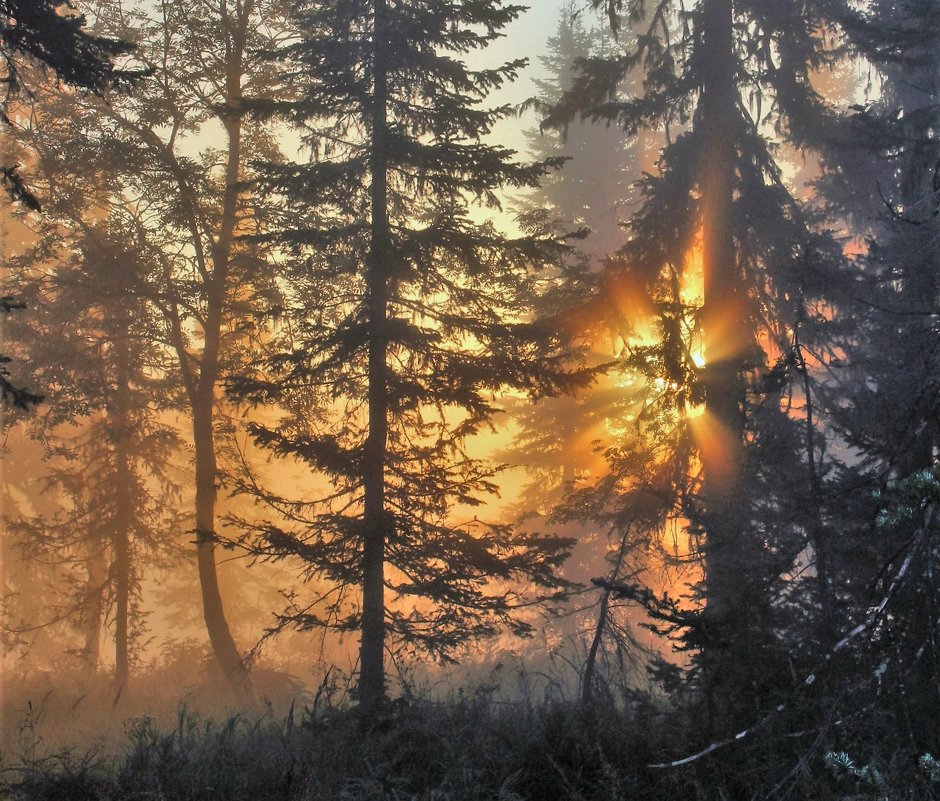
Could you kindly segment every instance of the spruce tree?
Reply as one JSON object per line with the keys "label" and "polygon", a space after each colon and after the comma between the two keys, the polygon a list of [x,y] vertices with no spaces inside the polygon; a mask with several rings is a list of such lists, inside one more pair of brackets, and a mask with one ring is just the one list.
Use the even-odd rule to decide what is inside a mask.
{"label": "spruce tree", "polygon": [[[682,132],[663,149],[658,171],[643,180],[643,205],[633,218],[617,272],[642,287],[653,308],[658,342],[628,347],[628,363],[648,376],[650,385],[638,428],[653,443],[623,442],[609,452],[614,481],[594,491],[595,508],[622,527],[635,492],[665,497],[659,514],[641,504],[638,532],[648,531],[669,517],[687,521],[690,548],[703,557],[699,614],[657,602],[648,591],[628,592],[662,616],[667,631],[685,631],[684,644],[696,650],[709,731],[726,734],[752,721],[788,685],[777,658],[788,622],[780,615],[783,584],[808,543],[815,555],[817,572],[824,574],[825,544],[815,536],[824,529],[812,518],[813,468],[819,444],[814,430],[807,437],[786,409],[787,398],[800,395],[802,344],[807,320],[814,319],[839,253],[788,188],[767,131],[771,129],[793,148],[821,147],[838,128],[836,114],[813,89],[812,74],[837,61],[838,20],[844,10],[839,3],[771,4],[738,0],[702,0],[691,5],[597,0],[615,27],[623,14],[641,31],[635,45],[615,57],[582,61],[582,75],[546,122],[561,126],[577,114],[614,121],[632,134],[649,127]],[[636,70],[642,75],[643,92],[620,101],[615,90]],[[701,254],[702,288],[695,289],[696,251]]]}
{"label": "spruce tree", "polygon": [[[527,131],[528,150],[539,158],[565,157],[564,167],[549,176],[522,201],[525,209],[543,208],[563,226],[585,228],[586,237],[552,281],[546,281],[536,305],[540,314],[556,316],[590,349],[595,363],[613,363],[621,331],[609,325],[592,292],[626,298],[624,287],[605,280],[613,273],[609,265],[624,242],[623,227],[639,201],[637,185],[644,171],[652,166],[658,133],[632,137],[608,121],[577,116],[560,130],[542,129]],[[499,457],[525,469],[531,480],[521,494],[520,505],[529,525],[538,525],[543,514],[579,543],[564,570],[567,577],[585,584],[602,571],[611,582],[639,567],[621,532],[614,532],[610,540],[598,532],[598,524],[558,505],[576,485],[594,481],[603,469],[602,449],[612,428],[619,430],[636,403],[635,392],[625,389],[623,372],[613,369],[583,394],[547,399],[535,405],[520,400],[510,407],[513,426],[518,430],[511,445]],[[624,663],[634,670],[644,649],[637,646],[623,603],[615,602],[608,589],[594,588],[594,592],[578,595],[578,606],[560,618],[561,632],[571,644],[585,643],[586,658],[582,676],[582,701],[591,703],[595,687],[604,687],[605,677],[598,666],[603,661],[622,674]],[[559,102],[574,83],[581,60],[613,55],[635,31],[620,31],[620,43],[603,20],[594,19],[573,1],[562,5],[555,33],[546,41],[546,54],[540,59],[545,76],[535,81],[539,93],[532,104],[542,110]],[[618,97],[630,97],[634,89],[632,75],[618,89]],[[625,647],[633,652],[625,660]]]}
{"label": "spruce tree", "polygon": [[[294,297],[309,299],[290,315],[296,346],[232,388],[242,397],[257,403],[275,402],[294,410],[280,428],[254,426],[256,439],[278,453],[298,457],[331,483],[321,502],[306,506],[307,525],[255,527],[255,549],[270,556],[299,556],[308,575],[328,582],[321,610],[305,603],[290,619],[297,625],[361,630],[358,699],[369,709],[385,696],[384,651],[393,644],[446,658],[467,638],[494,634],[502,623],[523,634],[530,626],[519,614],[526,602],[526,583],[552,595],[564,587],[554,573],[569,545],[558,537],[525,534],[479,520],[469,511],[496,490],[497,467],[470,455],[468,443],[498,413],[494,394],[508,389],[536,396],[566,391],[587,382],[590,376],[571,367],[562,331],[527,317],[535,271],[566,250],[560,238],[536,231],[509,237],[471,206],[499,210],[501,190],[533,187],[555,162],[519,164],[510,150],[485,141],[496,122],[511,113],[508,107],[486,108],[486,94],[514,78],[526,62],[519,60],[490,69],[471,69],[463,59],[492,42],[523,9],[494,0],[443,4],[426,0],[348,0],[329,4],[307,1],[293,6],[300,40],[278,52],[281,68],[297,82],[297,99],[256,105],[257,113],[276,114],[296,123],[314,159],[272,171],[267,184],[283,198],[288,225],[279,238],[299,255]],[[361,600],[346,601],[350,588],[358,588]]]}
{"label": "spruce tree", "polygon": [[[28,95],[31,82],[27,76],[37,66],[50,70],[57,79],[72,87],[98,92],[127,79],[133,74],[115,67],[114,61],[129,50],[127,43],[91,34],[85,27],[85,18],[76,13],[70,0],[1,0],[0,5],[0,85],[4,94],[0,97],[0,123],[10,125],[9,104],[25,90]],[[0,167],[0,181],[11,197],[36,210],[39,202],[22,181],[15,164],[2,163]]]}
{"label": "spruce tree", "polygon": [[[38,66],[51,71],[57,79],[71,86],[92,91],[101,91],[113,84],[125,81],[134,74],[116,68],[114,61],[129,50],[126,43],[90,34],[84,27],[85,18],[75,13],[68,0],[2,0],[0,6],[0,127],[11,126],[10,104],[25,91],[29,95],[29,81],[23,76]],[[4,160],[0,165],[0,184],[11,199],[34,211],[39,211],[39,202],[23,180],[16,164]],[[41,396],[10,383],[8,369],[0,366],[0,407],[27,409],[41,401]],[[7,314],[21,306],[21,302],[4,294],[0,299],[0,313]],[[10,358],[0,353],[0,365],[9,363]]]}
{"label": "spruce tree", "polygon": [[939,655],[935,644],[940,587],[937,583],[937,459],[940,446],[940,385],[940,287],[936,246],[940,223],[940,150],[936,138],[940,68],[935,45],[938,32],[937,3],[918,0],[871,2],[848,28],[854,46],[871,66],[876,90],[853,120],[855,135],[828,155],[818,187],[834,223],[847,220],[856,239],[856,252],[838,283],[833,323],[838,348],[830,369],[834,377],[823,396],[844,453],[830,491],[838,503],[844,543],[835,553],[835,592],[846,615],[860,622],[869,617],[873,598],[889,597],[887,610],[857,666],[847,673],[860,692],[857,703],[862,708],[866,693],[879,693],[879,709],[871,711],[873,726],[881,714],[902,721],[876,749],[916,757],[936,749],[940,732],[927,700],[936,689]]}
{"label": "spruce tree", "polygon": [[[132,233],[101,224],[87,228],[72,250],[48,239],[11,261],[12,281],[29,308],[10,325],[10,343],[31,353],[32,368],[47,400],[25,423],[28,432],[43,448],[47,471],[42,481],[45,503],[28,513],[6,519],[8,534],[27,559],[55,562],[61,572],[39,621],[69,622],[81,635],[82,672],[90,679],[97,671],[101,635],[107,621],[112,624],[115,660],[114,688],[116,699],[127,695],[132,664],[146,628],[141,603],[141,582],[146,571],[162,565],[180,548],[171,532],[180,521],[172,510],[180,492],[171,477],[173,458],[181,444],[173,429],[161,420],[162,413],[179,409],[178,396],[172,389],[171,365],[155,336],[154,311],[139,293],[153,264],[134,247]],[[58,510],[52,498],[61,499]]]}
{"label": "spruce tree", "polygon": [[[620,224],[629,218],[636,198],[633,187],[644,168],[646,140],[628,137],[623,130],[604,121],[579,119],[570,122],[563,131],[549,130],[527,131],[527,142],[530,153],[537,158],[563,157],[568,159],[560,170],[545,177],[540,186],[527,201],[534,208],[545,208],[569,228],[586,227],[590,233],[580,248],[598,260],[614,253],[623,243]],[[562,7],[555,32],[546,42],[546,53],[539,59],[545,75],[534,82],[537,89],[536,101],[539,107],[548,107],[558,102],[577,77],[577,63],[584,58],[609,56],[618,45],[612,34],[599,21],[592,27],[585,26],[585,13],[579,13],[576,2],[568,2]],[[628,87],[621,87],[621,92],[629,92]]]}

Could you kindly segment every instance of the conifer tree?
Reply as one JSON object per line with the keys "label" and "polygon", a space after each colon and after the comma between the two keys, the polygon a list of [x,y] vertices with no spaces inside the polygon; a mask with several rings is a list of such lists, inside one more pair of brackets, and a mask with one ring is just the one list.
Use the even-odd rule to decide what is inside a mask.
{"label": "conifer tree", "polygon": [[[10,102],[25,89],[29,90],[29,81],[25,75],[38,65],[42,69],[50,69],[56,79],[72,87],[98,92],[133,75],[115,67],[114,60],[128,51],[128,45],[120,41],[90,34],[85,27],[85,18],[76,13],[70,0],[1,0],[0,5],[0,85],[4,89],[0,101],[0,123],[10,125],[9,110]],[[15,164],[2,163],[0,167],[0,181],[11,197],[37,210],[38,202],[22,181]]]}
{"label": "conifer tree", "polygon": [[[642,173],[644,156],[642,139],[627,137],[622,129],[599,120],[574,119],[562,131],[537,130],[527,131],[527,143],[531,154],[537,158],[563,157],[568,159],[560,170],[547,176],[528,201],[535,208],[545,208],[558,217],[567,227],[586,227],[590,233],[581,247],[588,254],[602,259],[622,246],[623,238],[620,223],[629,218],[634,198],[633,185]],[[578,60],[611,54],[617,45],[611,33],[600,22],[587,28],[575,2],[568,2],[562,7],[555,33],[546,41],[546,54],[539,59],[546,76],[535,81],[538,106],[550,106],[558,102],[575,80]]]}
{"label": "conifer tree", "polygon": [[[324,502],[308,507],[307,525],[257,527],[255,549],[273,556],[300,556],[308,574],[327,581],[325,611],[303,604],[291,619],[298,625],[360,630],[359,698],[364,707],[374,707],[385,695],[384,650],[393,643],[445,658],[468,637],[492,635],[502,623],[523,634],[530,627],[518,614],[527,600],[507,583],[518,579],[552,595],[564,586],[554,573],[569,545],[558,537],[524,534],[480,521],[469,511],[495,490],[496,467],[469,454],[468,439],[487,427],[498,410],[493,395],[506,388],[533,395],[558,393],[586,383],[589,375],[570,368],[562,332],[527,317],[534,272],[566,249],[561,239],[537,231],[511,237],[470,210],[472,203],[498,211],[501,189],[532,188],[555,162],[520,164],[510,151],[484,139],[510,108],[486,108],[486,93],[513,79],[525,63],[519,60],[490,69],[470,69],[463,59],[495,39],[523,9],[494,0],[443,4],[426,0],[345,0],[339,3],[299,2],[294,7],[300,40],[279,52],[283,71],[298,81],[298,98],[256,107],[297,123],[315,160],[271,171],[269,187],[283,196],[288,224],[279,239],[303,257],[293,284],[310,300],[292,315],[296,346],[266,366],[269,373],[247,378],[232,389],[251,402],[276,402],[295,410],[280,428],[254,426],[256,439],[279,454],[296,456],[331,482]],[[361,591],[361,601],[345,602],[353,587]]]}
{"label": "conifer tree", "polygon": [[[662,614],[666,630],[685,631],[685,644],[697,650],[709,730],[725,734],[749,723],[788,681],[775,670],[781,661],[756,659],[778,652],[785,623],[779,613],[782,584],[807,542],[815,553],[817,572],[824,574],[825,543],[813,538],[823,529],[810,515],[816,434],[803,435],[784,409],[803,373],[798,368],[806,321],[814,318],[838,249],[820,233],[785,182],[764,126],[770,126],[795,148],[819,147],[837,131],[836,116],[812,87],[812,73],[836,61],[840,3],[772,4],[734,0],[702,0],[691,5],[597,0],[616,27],[622,14],[641,30],[635,45],[613,58],[584,60],[581,76],[547,121],[562,126],[577,113],[614,121],[632,134],[649,127],[683,131],[664,148],[657,172],[642,183],[643,204],[633,219],[617,270],[640,284],[655,310],[658,344],[630,347],[628,362],[654,380],[639,418],[651,446],[625,442],[610,452],[614,481],[597,487],[593,501],[614,520],[628,508],[634,491],[669,499],[656,514],[644,506],[638,531],[648,531],[669,516],[689,521],[689,544],[702,555],[701,611],[697,616],[655,601],[647,590],[633,595]],[[643,93],[618,101],[615,89],[635,70],[642,75]],[[698,298],[693,278],[696,251],[701,252],[702,287]]]}
{"label": "conifer tree", "polygon": [[[656,132],[630,138],[617,124],[579,117],[570,120],[562,130],[543,129],[526,132],[530,151],[539,158],[565,157],[565,164],[525,198],[524,206],[544,209],[566,227],[584,226],[587,236],[554,280],[547,280],[537,302],[538,313],[556,316],[592,351],[595,362],[612,363],[620,332],[609,325],[605,313],[598,314],[590,295],[602,272],[608,279],[613,270],[603,270],[604,261],[615,260],[624,240],[622,225],[631,215],[638,201],[637,182],[655,159]],[[596,480],[603,463],[602,448],[611,427],[618,430],[636,405],[636,393],[625,389],[623,373],[615,369],[599,379],[587,393],[544,400],[536,405],[521,400],[510,407],[514,427],[519,429],[511,446],[499,457],[524,468],[531,479],[520,497],[524,515],[554,515],[554,523],[579,542],[565,569],[566,576],[583,584],[603,571],[611,582],[638,568],[621,532],[614,532],[611,542],[598,533],[597,523],[558,506],[575,485]],[[562,6],[555,34],[547,39],[545,56],[540,59],[546,75],[535,82],[539,92],[533,105],[544,110],[559,102],[573,86],[581,59],[611,57],[622,45],[601,19],[590,20],[587,10],[572,2]],[[641,651],[622,615],[625,605],[611,598],[609,589],[595,588],[593,593],[578,596],[578,605],[560,620],[563,635],[575,644],[587,638],[581,696],[589,704],[596,685],[602,687],[604,678],[596,667],[609,653],[620,670],[624,646],[634,651],[628,661],[635,666]],[[605,287],[596,294],[610,293],[623,300],[627,295],[622,285],[617,286],[602,278]],[[633,75],[618,88],[618,97],[630,97]],[[633,29],[619,32],[621,39],[634,37]]]}
{"label": "conifer tree", "polygon": [[[116,68],[113,61],[128,50],[126,43],[90,34],[84,27],[85,18],[75,13],[68,0],[1,0],[0,9],[0,127],[11,126],[10,104],[29,87],[24,75],[37,66],[51,70],[56,78],[70,86],[100,92],[110,85],[128,80],[134,74]],[[15,163],[8,163],[5,158],[0,164],[0,184],[9,197],[35,211],[39,211],[39,202],[24,182]],[[41,401],[40,396],[10,382],[8,369],[0,367],[0,407],[27,409]],[[5,294],[0,299],[0,314],[5,315],[22,306],[20,302]],[[8,364],[10,358],[0,353],[0,365]]]}
{"label": "conifer tree", "polygon": [[877,747],[917,756],[936,748],[940,730],[927,710],[937,682],[936,612],[940,591],[937,581],[937,459],[940,446],[940,287],[936,244],[940,225],[940,148],[936,139],[940,66],[935,45],[938,32],[937,3],[908,0],[901,2],[872,2],[848,29],[855,47],[872,67],[878,92],[854,116],[855,136],[829,154],[818,186],[833,220],[848,220],[858,251],[837,285],[834,322],[838,357],[829,367],[834,376],[824,396],[833,425],[847,452],[831,484],[845,544],[835,552],[835,591],[847,616],[863,621],[870,613],[872,592],[886,597],[905,563],[903,581],[895,588],[883,623],[851,677],[856,686],[871,694],[877,680],[881,711],[902,721],[894,736]]}
{"label": "conifer tree", "polygon": [[89,679],[98,671],[100,640],[107,619],[112,624],[115,660],[114,689],[117,698],[127,695],[131,667],[145,628],[140,598],[143,572],[161,564],[179,548],[171,533],[179,521],[171,510],[179,492],[170,476],[172,457],[181,444],[172,428],[160,421],[161,412],[178,407],[166,356],[155,336],[153,310],[135,290],[145,284],[149,261],[127,243],[128,233],[100,225],[86,230],[72,253],[52,245],[49,240],[12,260],[12,280],[30,310],[18,316],[10,332],[10,343],[29,352],[35,375],[47,400],[26,422],[30,435],[43,446],[47,468],[43,492],[63,498],[59,508],[49,515],[39,511],[6,520],[7,532],[28,559],[58,563],[62,576],[52,593],[59,596],[41,611],[41,621],[67,621],[82,634],[81,661]]}

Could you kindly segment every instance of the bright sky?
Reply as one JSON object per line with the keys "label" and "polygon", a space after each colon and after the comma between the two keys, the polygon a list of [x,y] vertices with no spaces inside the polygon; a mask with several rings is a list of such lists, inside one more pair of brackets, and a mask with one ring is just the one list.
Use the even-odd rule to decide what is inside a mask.
{"label": "bright sky", "polygon": [[[489,67],[522,57],[529,59],[529,66],[515,83],[494,97],[494,103],[519,103],[534,95],[536,90],[532,80],[542,74],[540,56],[544,53],[546,41],[556,30],[564,0],[522,0],[522,4],[529,6],[529,10],[521,15],[517,20],[505,29],[503,37],[493,44],[479,56],[480,65]],[[523,155],[525,146],[522,131],[535,125],[535,117],[522,119],[510,119],[499,128],[498,143],[519,150]]]}

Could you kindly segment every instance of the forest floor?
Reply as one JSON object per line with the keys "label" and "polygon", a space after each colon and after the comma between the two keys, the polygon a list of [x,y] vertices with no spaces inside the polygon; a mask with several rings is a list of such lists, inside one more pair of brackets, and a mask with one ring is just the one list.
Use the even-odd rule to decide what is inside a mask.
{"label": "forest floor", "polygon": [[[338,705],[310,695],[278,712],[272,704],[263,715],[206,716],[181,705],[171,716],[131,715],[122,721],[119,736],[94,744],[64,746],[43,742],[37,719],[5,720],[7,746],[1,758],[0,798],[6,801],[358,801],[596,801],[797,798],[842,800],[934,798],[932,781],[904,787],[833,764],[833,755],[813,748],[813,736],[803,740],[770,729],[745,742],[728,746],[683,766],[664,769],[655,764],[692,754],[704,741],[695,735],[690,711],[636,694],[625,703],[604,702],[589,706],[559,700],[503,699],[493,686],[435,701],[411,697],[393,701],[382,711],[364,716],[352,704]],[[67,710],[56,710],[63,726],[69,724]],[[24,711],[36,714],[40,706],[28,704]]]}

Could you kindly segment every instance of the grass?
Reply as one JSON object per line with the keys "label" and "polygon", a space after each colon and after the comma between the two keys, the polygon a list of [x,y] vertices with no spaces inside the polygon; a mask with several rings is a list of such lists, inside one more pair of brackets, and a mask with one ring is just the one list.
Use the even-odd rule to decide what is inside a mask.
{"label": "grass", "polygon": [[395,702],[379,713],[364,717],[355,709],[326,708],[257,719],[235,715],[220,723],[181,708],[173,726],[159,727],[152,718],[140,717],[127,722],[125,744],[114,752],[66,750],[5,766],[2,794],[17,801],[75,800],[246,801],[415,799],[423,801],[541,800],[642,798],[651,780],[643,766],[655,746],[655,724],[638,729],[636,711],[601,715],[564,702],[499,702],[491,692],[483,691],[436,702],[415,699]]}
{"label": "grass", "polygon": [[4,801],[733,801],[764,798],[854,801],[936,799],[940,779],[899,772],[875,783],[862,781],[871,771],[846,769],[821,752],[807,759],[806,743],[772,731],[678,769],[657,770],[650,763],[684,755],[702,744],[690,732],[690,710],[658,703],[635,693],[632,703],[584,708],[567,700],[523,697],[508,701],[494,686],[454,693],[447,700],[402,699],[371,715],[320,698],[317,703],[259,717],[233,715],[216,720],[181,706],[171,720],[138,715],[125,720],[122,740],[114,746],[26,753],[4,761],[0,794]]}

